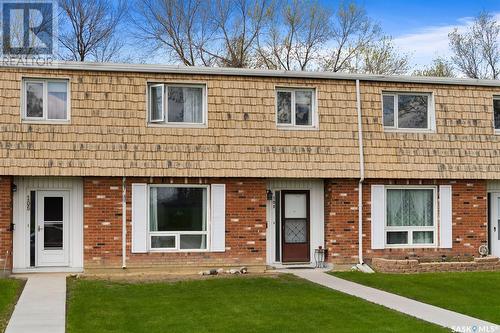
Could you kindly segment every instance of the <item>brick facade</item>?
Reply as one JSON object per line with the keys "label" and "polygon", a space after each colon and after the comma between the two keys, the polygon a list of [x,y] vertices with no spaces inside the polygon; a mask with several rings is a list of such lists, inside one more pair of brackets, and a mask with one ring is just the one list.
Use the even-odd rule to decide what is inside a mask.
{"label": "brick facade", "polygon": [[[266,263],[266,179],[260,178],[126,178],[127,200],[127,266],[132,268],[153,267],[237,266],[242,265],[263,267]],[[420,260],[422,262],[442,259],[466,261],[478,256],[478,247],[487,242],[488,221],[486,180],[383,180],[369,179],[363,183],[363,257],[368,263],[373,258]],[[131,249],[131,183],[226,184],[226,252],[209,252],[157,253],[132,254]],[[453,249],[423,248],[371,250],[371,188],[372,184],[395,185],[452,185]],[[84,177],[83,181],[84,189],[84,268],[120,268],[122,263],[122,177]],[[325,246],[328,250],[330,263],[353,263],[358,261],[358,179],[330,179],[325,181]],[[0,180],[0,268],[4,266],[9,270],[12,266],[12,233],[9,229],[12,218],[12,177],[2,176]]]}
{"label": "brick facade", "polygon": [[[231,265],[265,266],[266,248],[266,187],[264,179],[238,179],[228,178],[224,179],[206,178],[127,178],[127,267],[184,266],[208,266],[215,267]],[[207,252],[157,253],[131,254],[131,183],[222,184],[226,184],[226,251],[215,253]],[[86,177],[84,181],[84,260],[86,268],[114,268],[121,267],[122,253],[122,177]]]}
{"label": "brick facade", "polygon": [[329,260],[338,263],[352,263],[357,261],[358,255],[358,180],[354,179],[335,179],[325,181],[325,247],[328,251]]}
{"label": "brick facade", "polygon": [[[372,258],[408,259],[441,260],[442,256],[456,260],[478,256],[478,249],[481,244],[487,243],[487,229],[488,222],[486,181],[482,180],[381,180],[372,179],[364,181],[363,188],[363,255],[365,260],[369,262]],[[427,248],[415,248],[371,250],[371,188],[373,184],[385,185],[452,185],[452,209],[453,229],[452,233],[453,249]],[[358,216],[357,209],[358,195],[357,180],[327,180],[325,184],[325,242],[330,255],[330,261],[339,263],[354,262],[358,261]]]}
{"label": "brick facade", "polygon": [[9,271],[12,267],[13,233],[10,231],[10,227],[12,220],[12,178],[8,176],[1,176],[0,179],[0,270],[5,269]]}

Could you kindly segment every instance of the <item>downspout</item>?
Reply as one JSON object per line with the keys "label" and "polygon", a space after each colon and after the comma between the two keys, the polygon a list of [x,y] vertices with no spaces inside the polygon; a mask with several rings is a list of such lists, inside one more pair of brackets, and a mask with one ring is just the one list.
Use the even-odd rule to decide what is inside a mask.
{"label": "downspout", "polygon": [[363,138],[362,125],[361,103],[360,92],[360,82],[358,78],[356,81],[356,100],[357,110],[358,132],[359,161],[360,176],[358,184],[358,251],[359,265],[364,265],[363,256],[363,248],[362,244],[363,236],[363,230],[362,226],[363,218],[363,204],[362,200],[363,188],[363,182],[365,177],[364,162]]}
{"label": "downspout", "polygon": [[124,175],[122,178],[122,268],[125,269],[126,267],[126,241],[127,237],[126,222],[126,178]]}
{"label": "downspout", "polygon": [[358,78],[356,81],[356,103],[357,107],[358,129],[359,162],[360,174],[358,185],[358,255],[359,261],[356,267],[359,271],[366,273],[375,273],[369,266],[364,263],[363,256],[363,187],[363,183],[365,179],[364,158],[364,148],[363,141],[362,120],[361,105],[360,88],[360,82]]}

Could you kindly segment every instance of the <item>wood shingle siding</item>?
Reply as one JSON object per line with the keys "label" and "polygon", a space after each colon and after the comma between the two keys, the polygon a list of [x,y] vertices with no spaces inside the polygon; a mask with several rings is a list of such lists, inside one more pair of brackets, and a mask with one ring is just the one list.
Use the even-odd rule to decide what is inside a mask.
{"label": "wood shingle siding", "polygon": [[[15,68],[0,67],[0,175],[99,176],[224,177],[351,178],[359,178],[355,81],[330,79],[159,73]],[[461,178],[496,179],[500,171],[499,137],[494,135],[492,97],[500,92],[500,87],[378,82],[361,81],[361,91],[366,169],[366,178]],[[208,96],[208,128],[148,127],[147,120],[147,82],[186,83],[206,83]],[[21,81],[26,77],[70,79],[71,119],[69,124],[31,124],[21,122]],[[381,91],[431,91],[434,95],[436,114],[436,133],[408,133],[384,132],[382,125]],[[276,86],[316,88],[320,129],[304,130],[277,130],[275,119],[275,90]]]}
{"label": "wood shingle siding", "polygon": [[[500,93],[500,88],[494,87],[430,85],[372,82],[363,82],[361,88],[365,157],[365,167],[367,171],[367,178],[444,178],[467,179],[498,179],[500,170],[500,135],[495,135],[493,121],[493,96]],[[434,133],[383,132],[381,112],[381,91],[406,91],[431,92],[434,96],[436,119],[436,129]]]}

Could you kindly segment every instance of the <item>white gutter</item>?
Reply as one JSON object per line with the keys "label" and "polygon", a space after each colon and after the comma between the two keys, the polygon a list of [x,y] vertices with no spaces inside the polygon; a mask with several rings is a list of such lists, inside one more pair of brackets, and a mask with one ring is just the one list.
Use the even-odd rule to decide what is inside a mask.
{"label": "white gutter", "polygon": [[358,185],[358,252],[359,264],[363,266],[363,247],[362,243],[363,239],[363,230],[362,226],[363,218],[363,200],[362,202],[363,182],[365,177],[364,162],[363,138],[362,125],[361,103],[360,92],[360,81],[356,79],[356,101],[357,109],[358,131],[359,162],[360,173],[360,177]]}
{"label": "white gutter", "polygon": [[0,64],[0,68],[35,68],[47,70],[58,70],[63,69],[68,70],[122,72],[166,73],[177,74],[206,75],[218,75],[241,76],[298,78],[315,79],[344,80],[380,81],[389,82],[400,82],[411,83],[434,84],[500,87],[500,80],[486,80],[463,78],[426,77],[410,76],[398,76],[367,74],[311,71],[295,71],[273,70],[209,67],[186,66],[178,65],[136,64],[114,63],[77,62],[71,61],[54,61],[47,63],[29,62],[9,61],[9,59],[4,59]]}
{"label": "white gutter", "polygon": [[126,241],[127,237],[126,222],[126,178],[125,175],[122,179],[122,268],[125,269],[126,267]]}

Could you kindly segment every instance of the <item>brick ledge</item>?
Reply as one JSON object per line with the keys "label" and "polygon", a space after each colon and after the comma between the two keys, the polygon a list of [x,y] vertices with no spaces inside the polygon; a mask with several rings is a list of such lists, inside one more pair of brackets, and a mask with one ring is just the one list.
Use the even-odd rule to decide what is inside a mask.
{"label": "brick ledge", "polygon": [[424,262],[422,263],[415,259],[402,260],[398,260],[379,258],[372,258],[372,267],[375,271],[383,273],[412,273],[435,272],[449,272],[472,271],[500,271],[500,260],[498,257],[488,256],[489,257],[476,258],[472,261],[464,262]]}

